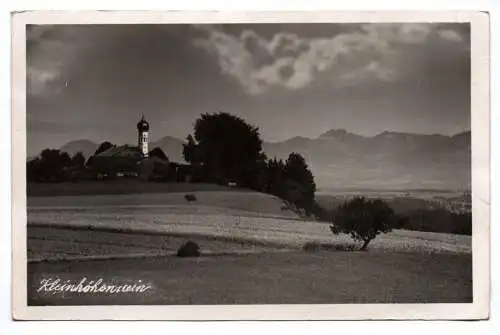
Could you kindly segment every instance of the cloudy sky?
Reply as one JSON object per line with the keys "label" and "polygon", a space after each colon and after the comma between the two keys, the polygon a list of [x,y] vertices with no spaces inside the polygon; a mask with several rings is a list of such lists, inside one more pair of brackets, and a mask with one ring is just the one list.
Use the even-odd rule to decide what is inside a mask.
{"label": "cloudy sky", "polygon": [[151,123],[151,136],[154,141],[167,135],[184,139],[191,130],[193,122],[202,113],[223,111],[242,116],[260,128],[262,137],[268,141],[279,141],[295,136],[316,137],[330,129],[343,129],[363,135],[374,135],[383,131],[454,134],[469,128],[470,100],[470,33],[468,24],[376,24],[145,25],[97,25],[29,26],[27,30],[27,80],[28,156],[46,147],[58,148],[70,140],[87,139],[97,142],[109,140],[115,143],[135,143],[135,125],[142,112]]}

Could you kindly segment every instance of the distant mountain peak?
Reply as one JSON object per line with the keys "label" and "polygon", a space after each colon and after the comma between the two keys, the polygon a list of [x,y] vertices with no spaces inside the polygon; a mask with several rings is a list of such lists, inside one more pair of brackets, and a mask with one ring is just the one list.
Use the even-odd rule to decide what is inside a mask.
{"label": "distant mountain peak", "polygon": [[285,141],[288,142],[292,142],[303,141],[305,140],[306,141],[311,139],[306,137],[300,136],[296,136],[291,138]]}
{"label": "distant mountain peak", "polygon": [[386,130],[373,137],[378,138],[405,138],[409,139],[411,138],[415,139],[416,138],[425,138],[423,137],[432,138],[444,138],[448,137],[448,136],[436,133],[432,134],[421,134],[405,132],[389,131]]}
{"label": "distant mountain peak", "polygon": [[94,153],[97,148],[98,148],[99,144],[93,142],[93,141],[86,139],[81,139],[77,140],[71,141],[62,146],[60,149],[62,152],[66,152],[71,156],[75,155],[78,152],[80,152],[87,158],[92,154]]}
{"label": "distant mountain peak", "polygon": [[344,129],[332,129],[330,130],[329,130],[320,135],[319,138],[323,138],[338,137],[342,137],[350,133],[346,132],[348,131]]}
{"label": "distant mountain peak", "polygon": [[404,136],[408,136],[412,134],[410,134],[399,132],[384,130],[386,131],[384,131],[380,133],[375,136],[376,137],[380,138],[381,137],[386,138],[390,138]]}

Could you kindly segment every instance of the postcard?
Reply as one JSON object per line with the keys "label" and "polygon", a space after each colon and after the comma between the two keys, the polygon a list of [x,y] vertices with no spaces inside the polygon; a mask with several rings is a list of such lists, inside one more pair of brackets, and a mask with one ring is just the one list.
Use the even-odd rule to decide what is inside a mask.
{"label": "postcard", "polygon": [[13,272],[13,318],[19,320],[258,320],[483,319],[489,318],[489,197],[489,18],[486,12],[76,12],[29,11],[12,14]]}

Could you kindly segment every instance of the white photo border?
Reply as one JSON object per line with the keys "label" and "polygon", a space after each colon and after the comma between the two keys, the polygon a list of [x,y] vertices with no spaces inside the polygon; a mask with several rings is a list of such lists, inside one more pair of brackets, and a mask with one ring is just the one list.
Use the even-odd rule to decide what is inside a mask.
{"label": "white photo border", "polygon": [[[452,11],[329,11],[259,12],[175,11],[158,12],[152,11],[85,11],[75,12],[53,11],[32,11],[12,14],[12,270],[12,311],[14,319],[23,320],[247,320],[465,320],[489,318],[490,302],[490,97],[489,16],[488,12]],[[471,81],[472,199],[473,229],[472,241],[473,277],[473,302],[454,304],[353,304],[285,305],[135,306],[27,306],[26,165],[26,24],[143,24],[208,23],[321,23],[385,22],[469,22],[471,30]]]}

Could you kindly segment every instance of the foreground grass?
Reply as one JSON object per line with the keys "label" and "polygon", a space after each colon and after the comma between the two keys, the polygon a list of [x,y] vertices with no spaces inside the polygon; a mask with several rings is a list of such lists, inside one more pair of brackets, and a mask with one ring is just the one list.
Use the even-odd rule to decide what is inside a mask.
{"label": "foreground grass", "polygon": [[[147,257],[139,259],[124,259],[120,260],[38,263],[28,265],[28,305],[154,305],[265,304],[379,303],[466,303],[472,301],[472,261],[470,255],[439,254],[433,255],[410,253],[344,252],[321,252],[315,253],[293,252],[240,255],[212,256],[187,259],[172,257]],[[143,293],[101,294],[79,294],[75,293],[55,294],[37,291],[43,278],[59,278],[63,281],[69,280],[78,282],[83,277],[93,280],[101,278],[108,284],[121,284],[142,281],[152,285],[151,289]]]}
{"label": "foreground grass", "polygon": [[73,259],[109,259],[158,255],[174,255],[180,246],[190,240],[195,241],[200,247],[203,254],[235,254],[274,251],[285,248],[285,245],[265,243],[233,237],[213,237],[208,235],[176,233],[162,234],[156,234],[149,232],[128,231],[108,229],[89,229],[82,227],[78,229],[73,228],[64,228],[60,226],[52,227],[32,225],[27,228],[27,259],[31,262],[50,260]]}

